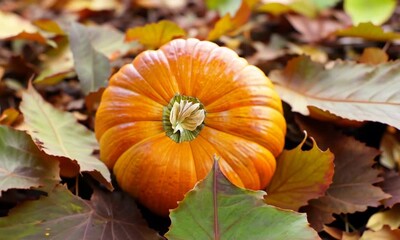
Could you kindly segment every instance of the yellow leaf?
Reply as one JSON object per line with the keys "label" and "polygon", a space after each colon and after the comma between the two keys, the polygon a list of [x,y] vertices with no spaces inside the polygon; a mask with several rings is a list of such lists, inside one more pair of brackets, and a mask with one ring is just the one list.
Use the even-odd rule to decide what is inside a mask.
{"label": "yellow leaf", "polygon": [[390,229],[396,229],[400,227],[400,205],[397,204],[392,208],[386,211],[376,213],[372,215],[368,221],[367,226],[370,230],[376,231],[380,230],[386,225],[390,227]]}
{"label": "yellow leaf", "polygon": [[47,39],[40,33],[38,28],[33,25],[28,21],[13,13],[9,13],[0,11],[0,20],[1,24],[0,39],[22,39],[34,41],[41,43],[47,43]]}
{"label": "yellow leaf", "polygon": [[210,31],[208,35],[207,40],[211,40],[209,41],[215,40],[227,33],[231,31],[235,28],[235,24],[234,26],[232,19],[229,14],[226,14],[223,18],[219,19],[214,28]]}
{"label": "yellow leaf", "polygon": [[218,20],[214,27],[209,33],[207,39],[208,40],[212,41],[217,39],[226,34],[229,34],[236,31],[236,30],[247,22],[250,17],[251,13],[251,10],[253,3],[249,3],[246,1],[244,1],[236,13],[233,17],[228,13]]}
{"label": "yellow leaf", "polygon": [[356,26],[353,26],[349,28],[341,30],[335,32],[336,36],[349,37],[356,37],[374,41],[388,41],[398,39],[400,39],[400,33],[394,32],[384,32],[384,30],[380,27],[375,25],[370,22],[366,23],[361,23]]}
{"label": "yellow leaf", "polygon": [[137,27],[128,29],[126,33],[125,40],[128,41],[138,40],[140,43],[149,49],[154,49],[158,48],[164,44],[177,37],[181,37],[186,36],[186,32],[176,24],[173,21],[163,20],[155,23],[148,24],[142,27]]}

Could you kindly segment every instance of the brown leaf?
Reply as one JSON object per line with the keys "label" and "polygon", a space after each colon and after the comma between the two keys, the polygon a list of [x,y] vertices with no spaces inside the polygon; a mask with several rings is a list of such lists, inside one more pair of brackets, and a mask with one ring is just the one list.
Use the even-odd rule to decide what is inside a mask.
{"label": "brown leaf", "polygon": [[300,113],[304,115],[309,115],[310,111],[308,107],[313,106],[323,110],[326,110],[338,116],[352,120],[363,121],[375,121],[385,123],[400,129],[400,95],[400,83],[399,79],[400,67],[400,61],[395,61],[377,65],[361,64],[349,61],[336,61],[333,66],[326,66],[322,64],[311,61],[308,57],[302,56],[290,60],[284,70],[274,70],[269,75],[272,81],[276,83],[275,87],[283,100],[287,102],[292,106],[292,110]]}
{"label": "brown leaf", "polygon": [[387,53],[383,50],[379,48],[371,47],[364,49],[363,53],[362,54],[358,60],[361,63],[365,63],[373,65],[377,65],[382,63],[386,63],[388,61],[389,57]]}
{"label": "brown leaf", "polygon": [[301,35],[300,37],[302,41],[309,42],[317,42],[327,38],[332,33],[344,27],[346,23],[339,22],[339,21],[326,18],[309,18],[304,16],[296,15],[288,15],[287,18],[291,24]]}
{"label": "brown leaf", "polygon": [[384,177],[384,181],[378,184],[383,190],[385,192],[391,195],[391,197],[383,201],[385,207],[391,207],[396,204],[400,202],[400,176],[398,172],[394,171],[386,171],[383,176]]}
{"label": "brown leaf", "polygon": [[328,148],[335,154],[335,172],[332,183],[326,192],[325,196],[309,202],[309,206],[306,207],[310,223],[318,230],[322,230],[322,224],[332,222],[331,214],[334,213],[338,214],[343,213],[353,213],[357,211],[365,211],[368,206],[375,207],[381,205],[380,201],[391,196],[383,192],[381,188],[373,185],[381,181],[378,170],[371,168],[374,163],[374,158],[380,153],[375,148],[368,147],[352,138],[344,135],[325,123],[321,124],[310,119],[300,119],[299,117],[298,121],[301,127],[307,131],[310,136],[314,137],[322,149]]}

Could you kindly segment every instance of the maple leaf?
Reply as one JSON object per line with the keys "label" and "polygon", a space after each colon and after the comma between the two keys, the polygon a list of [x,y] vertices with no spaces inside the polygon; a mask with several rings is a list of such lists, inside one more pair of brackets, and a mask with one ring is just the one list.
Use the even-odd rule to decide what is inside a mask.
{"label": "maple leaf", "polygon": [[316,121],[309,119],[306,120],[298,118],[299,125],[308,132],[310,136],[314,137],[322,149],[328,148],[335,154],[335,173],[333,177],[333,182],[326,192],[325,196],[310,201],[308,206],[304,209],[308,212],[308,218],[312,226],[321,231],[324,223],[330,223],[333,219],[332,214],[349,213],[353,213],[357,211],[365,211],[369,206],[374,207],[381,205],[380,201],[391,196],[383,192],[382,188],[372,185],[379,182],[383,179],[378,176],[380,172],[376,169],[372,168],[374,158],[379,154],[378,150],[367,146],[351,137],[346,136],[325,123],[321,124]]}

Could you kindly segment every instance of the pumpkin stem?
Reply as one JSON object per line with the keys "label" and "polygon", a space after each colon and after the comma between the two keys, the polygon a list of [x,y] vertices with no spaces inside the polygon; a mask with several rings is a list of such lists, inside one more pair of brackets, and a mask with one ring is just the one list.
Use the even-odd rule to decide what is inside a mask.
{"label": "pumpkin stem", "polygon": [[195,139],[200,132],[204,125],[205,111],[203,106],[198,99],[193,97],[187,96],[175,95],[171,100],[167,106],[163,110],[163,126],[166,133],[172,140],[179,143],[185,141],[190,141]]}

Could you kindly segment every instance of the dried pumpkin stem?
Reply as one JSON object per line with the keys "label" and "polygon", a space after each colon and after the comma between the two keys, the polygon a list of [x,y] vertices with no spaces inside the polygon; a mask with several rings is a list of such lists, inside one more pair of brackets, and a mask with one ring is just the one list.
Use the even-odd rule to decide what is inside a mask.
{"label": "dried pumpkin stem", "polygon": [[168,136],[173,140],[178,143],[186,141],[191,141],[195,139],[200,132],[204,125],[205,113],[204,107],[198,99],[190,96],[175,95],[171,100],[167,106],[163,110],[163,126],[167,136]]}

